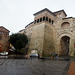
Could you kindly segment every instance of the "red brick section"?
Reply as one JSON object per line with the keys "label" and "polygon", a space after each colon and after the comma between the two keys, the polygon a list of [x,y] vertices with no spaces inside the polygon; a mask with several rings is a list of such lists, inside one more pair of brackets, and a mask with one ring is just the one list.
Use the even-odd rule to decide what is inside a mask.
{"label": "red brick section", "polygon": [[67,75],[75,75],[75,61],[71,63],[68,71]]}

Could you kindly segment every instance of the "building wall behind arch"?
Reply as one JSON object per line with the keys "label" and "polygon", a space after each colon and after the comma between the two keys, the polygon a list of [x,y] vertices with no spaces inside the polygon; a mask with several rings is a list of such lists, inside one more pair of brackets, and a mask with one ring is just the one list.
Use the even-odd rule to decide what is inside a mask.
{"label": "building wall behind arch", "polygon": [[[75,26],[74,19],[72,18],[70,19],[65,19],[58,22],[55,28],[56,28],[56,41],[57,41],[55,45],[56,50],[56,54],[57,52],[60,56],[59,52],[60,50],[60,41],[63,36],[67,36],[70,37],[70,41],[69,50],[69,55],[72,56],[74,55],[74,45],[73,47],[75,40],[74,36],[75,38]],[[69,24],[71,24],[66,27],[65,28],[61,27],[62,23],[64,23],[65,22],[69,22]]]}

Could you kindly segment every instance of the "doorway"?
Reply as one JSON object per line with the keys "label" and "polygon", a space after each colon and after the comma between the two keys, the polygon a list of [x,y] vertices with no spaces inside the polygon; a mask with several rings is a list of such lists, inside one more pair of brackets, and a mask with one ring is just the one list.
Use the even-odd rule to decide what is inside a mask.
{"label": "doorway", "polygon": [[64,55],[68,56],[69,54],[69,49],[70,41],[70,37],[66,36],[63,36],[60,41],[60,55]]}

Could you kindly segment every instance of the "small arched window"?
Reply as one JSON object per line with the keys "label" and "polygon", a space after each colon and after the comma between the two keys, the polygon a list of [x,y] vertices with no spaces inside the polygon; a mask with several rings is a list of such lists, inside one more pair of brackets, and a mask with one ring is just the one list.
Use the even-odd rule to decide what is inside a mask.
{"label": "small arched window", "polygon": [[51,19],[49,19],[50,24],[51,23]]}
{"label": "small arched window", "polygon": [[42,22],[42,18],[40,18],[40,22]]}
{"label": "small arched window", "polygon": [[43,21],[45,21],[45,17],[43,17]]}
{"label": "small arched window", "polygon": [[52,25],[54,23],[53,19],[52,21]]}
{"label": "small arched window", "polygon": [[37,23],[39,23],[39,19],[37,19]]}
{"label": "small arched window", "polygon": [[69,22],[65,22],[61,24],[61,27],[63,28],[67,28],[71,25],[70,24]]}
{"label": "small arched window", "polygon": [[35,25],[36,21],[36,19],[34,22]]}
{"label": "small arched window", "polygon": [[46,21],[48,21],[48,17],[46,17]]}

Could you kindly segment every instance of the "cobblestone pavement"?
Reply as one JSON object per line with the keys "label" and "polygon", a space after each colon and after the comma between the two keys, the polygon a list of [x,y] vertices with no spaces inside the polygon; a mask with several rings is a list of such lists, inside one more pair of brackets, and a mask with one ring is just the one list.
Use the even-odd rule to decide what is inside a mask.
{"label": "cobblestone pavement", "polygon": [[0,59],[0,75],[65,75],[64,72],[66,68],[66,66],[67,66],[69,62],[67,61],[52,60],[43,60],[45,61],[41,60],[37,60],[23,59]]}

